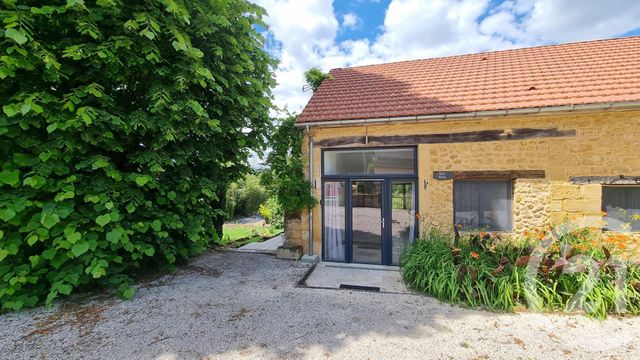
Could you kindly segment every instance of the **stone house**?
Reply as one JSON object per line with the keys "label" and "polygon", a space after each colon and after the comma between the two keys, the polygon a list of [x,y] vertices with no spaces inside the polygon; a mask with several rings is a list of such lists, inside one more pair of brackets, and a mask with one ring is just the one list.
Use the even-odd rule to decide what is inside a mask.
{"label": "stone house", "polygon": [[334,69],[313,96],[295,123],[306,133],[302,152],[308,157],[307,169],[318,204],[311,212],[303,212],[300,219],[289,219],[287,226],[287,240],[328,261],[396,265],[402,249],[419,235],[418,217],[432,224],[519,234],[528,229],[588,218],[600,219],[604,229],[640,231],[633,217],[640,209],[640,37],[620,38],[338,69]]}

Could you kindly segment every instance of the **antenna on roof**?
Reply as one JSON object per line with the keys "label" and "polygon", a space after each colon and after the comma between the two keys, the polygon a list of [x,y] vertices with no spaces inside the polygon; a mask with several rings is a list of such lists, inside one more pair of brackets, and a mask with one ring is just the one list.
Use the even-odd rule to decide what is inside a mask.
{"label": "antenna on roof", "polygon": [[312,89],[311,85],[305,84],[307,85],[303,85],[302,87],[302,91],[305,92],[312,90]]}

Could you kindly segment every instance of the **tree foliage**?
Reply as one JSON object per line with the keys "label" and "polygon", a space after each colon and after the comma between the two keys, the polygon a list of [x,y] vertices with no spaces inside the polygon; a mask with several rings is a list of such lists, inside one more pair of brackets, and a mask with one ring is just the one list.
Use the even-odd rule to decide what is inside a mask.
{"label": "tree foliage", "polygon": [[304,73],[305,79],[307,83],[311,88],[313,92],[317,91],[321,84],[325,79],[331,79],[331,75],[327,73],[323,73],[320,69],[316,67],[312,67]]}
{"label": "tree foliage", "polygon": [[267,199],[267,195],[266,190],[261,183],[259,176],[249,172],[246,176],[230,184],[226,193],[226,199],[227,219],[232,219],[237,217],[254,215],[258,212],[260,207]]}
{"label": "tree foliage", "polygon": [[290,116],[282,120],[270,139],[272,150],[268,155],[266,161],[267,169],[262,175],[262,180],[268,190],[279,202],[285,212],[295,213],[315,205],[316,199],[312,196],[310,182],[304,178],[304,163],[301,148],[303,137],[302,131],[294,126],[296,116]]}
{"label": "tree foliage", "polygon": [[127,275],[143,267],[175,263],[203,250],[213,240],[225,214],[224,201],[226,186],[249,169],[246,160],[251,150],[260,152],[270,125],[269,113],[274,61],[263,49],[263,40],[256,29],[262,25],[264,10],[246,1],[198,0],[85,1],[81,0],[18,1],[4,0],[0,6],[4,29],[0,30],[0,96],[3,106],[0,115],[0,303],[3,310],[35,305],[81,288],[101,284],[115,284],[124,298],[134,295],[127,283]]}

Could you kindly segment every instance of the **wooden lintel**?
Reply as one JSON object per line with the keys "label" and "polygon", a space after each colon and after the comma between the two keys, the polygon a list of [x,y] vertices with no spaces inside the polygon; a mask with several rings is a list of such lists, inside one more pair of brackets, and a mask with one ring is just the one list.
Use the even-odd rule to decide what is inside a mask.
{"label": "wooden lintel", "polygon": [[545,179],[545,170],[480,170],[478,171],[456,171],[442,172],[434,171],[433,176],[434,179],[470,180],[501,180],[524,179]]}
{"label": "wooden lintel", "polygon": [[371,135],[367,137],[363,136],[356,136],[338,137],[316,141],[316,145],[326,147],[352,145],[407,145],[430,144],[480,142],[537,139],[535,138],[569,137],[576,136],[576,130],[560,130],[556,128],[546,129],[524,128],[517,129],[495,130],[487,130],[467,132],[434,134],[400,135],[377,136]]}
{"label": "wooden lintel", "polygon": [[587,184],[619,185],[636,185],[640,184],[640,176],[631,176],[619,175],[617,176],[576,176],[570,177],[570,183],[578,185]]}
{"label": "wooden lintel", "polygon": [[315,142],[315,145],[325,147],[332,147],[350,145],[365,145],[366,140],[365,136],[348,136],[346,137],[338,137],[321,140]]}

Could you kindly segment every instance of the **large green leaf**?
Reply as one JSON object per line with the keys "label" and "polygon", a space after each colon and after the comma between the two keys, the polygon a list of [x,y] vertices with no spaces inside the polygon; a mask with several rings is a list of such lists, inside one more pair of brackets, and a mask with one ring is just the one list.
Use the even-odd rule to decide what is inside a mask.
{"label": "large green leaf", "polygon": [[80,240],[82,236],[79,232],[73,232],[67,236],[67,241],[68,241],[73,244]]}
{"label": "large green leaf", "polygon": [[28,39],[22,32],[14,28],[10,28],[5,30],[5,37],[9,38],[13,40],[20,45],[24,44]]}
{"label": "large green leaf", "polygon": [[17,185],[19,181],[20,171],[18,170],[4,170],[0,172],[0,183],[8,184],[9,185],[13,186]]}
{"label": "large green leaf", "polygon": [[135,179],[136,184],[140,186],[143,186],[148,183],[151,179],[149,176],[136,176]]}
{"label": "large green leaf", "polygon": [[12,209],[2,209],[4,210],[0,210],[0,218],[6,222],[10,221],[12,219],[16,216],[16,212]]}
{"label": "large green leaf", "polygon": [[88,242],[78,242],[72,247],[71,252],[77,257],[81,256],[83,254],[88,251],[90,246]]}
{"label": "large green leaf", "polygon": [[57,214],[53,214],[43,213],[41,216],[40,222],[45,228],[50,229],[61,221]]}
{"label": "large green leaf", "polygon": [[115,229],[107,233],[106,238],[109,242],[115,243],[115,242],[119,241],[123,234],[123,230],[121,229]]}
{"label": "large green leaf", "polygon": [[97,217],[96,217],[95,221],[98,225],[103,226],[104,226],[110,222],[111,220],[111,216],[108,214],[104,214]]}

